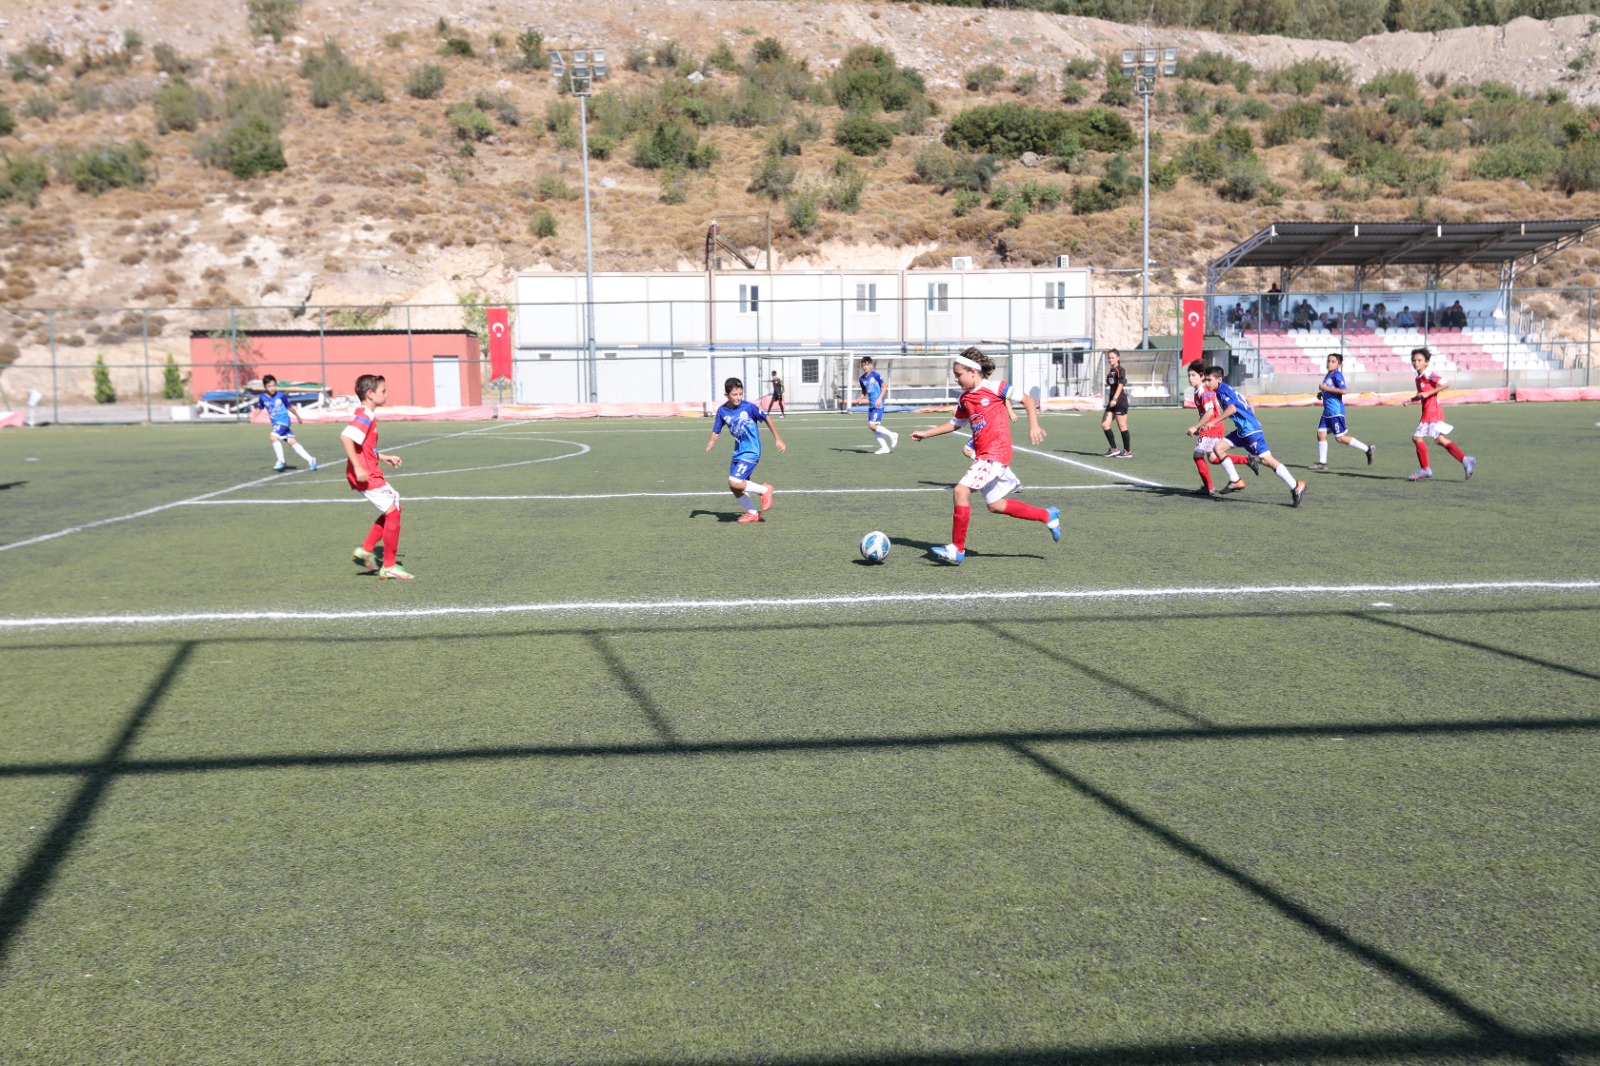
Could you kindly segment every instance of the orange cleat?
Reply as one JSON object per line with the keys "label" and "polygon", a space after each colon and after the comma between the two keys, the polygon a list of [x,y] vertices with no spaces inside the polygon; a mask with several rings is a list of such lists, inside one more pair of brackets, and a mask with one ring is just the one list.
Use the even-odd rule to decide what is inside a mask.
{"label": "orange cleat", "polygon": [[758,523],[763,520],[759,512],[747,511],[736,520],[740,524]]}
{"label": "orange cleat", "polygon": [[760,509],[763,513],[769,510],[772,505],[775,491],[775,486],[769,483],[765,491],[760,496]]}

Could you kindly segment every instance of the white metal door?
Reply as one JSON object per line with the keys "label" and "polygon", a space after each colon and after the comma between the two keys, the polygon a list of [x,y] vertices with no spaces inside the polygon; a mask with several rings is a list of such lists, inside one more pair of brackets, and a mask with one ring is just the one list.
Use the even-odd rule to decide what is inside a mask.
{"label": "white metal door", "polygon": [[434,356],[432,362],[434,386],[433,407],[438,408],[459,408],[461,404],[460,357]]}

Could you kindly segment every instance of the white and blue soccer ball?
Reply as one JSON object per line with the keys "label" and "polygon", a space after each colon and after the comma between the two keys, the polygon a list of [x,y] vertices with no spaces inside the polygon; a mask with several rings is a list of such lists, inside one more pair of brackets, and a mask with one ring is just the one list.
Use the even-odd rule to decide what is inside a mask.
{"label": "white and blue soccer ball", "polygon": [[870,563],[880,563],[885,560],[890,550],[890,541],[886,534],[880,531],[873,531],[866,534],[860,542],[860,553],[863,559]]}

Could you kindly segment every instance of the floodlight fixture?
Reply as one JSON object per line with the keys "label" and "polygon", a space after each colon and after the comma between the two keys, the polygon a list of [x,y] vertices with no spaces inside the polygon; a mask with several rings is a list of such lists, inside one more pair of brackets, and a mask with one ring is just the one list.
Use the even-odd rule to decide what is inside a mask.
{"label": "floodlight fixture", "polygon": [[589,402],[598,402],[598,368],[596,350],[595,306],[591,200],[588,161],[586,100],[592,89],[594,80],[607,77],[609,73],[605,48],[586,47],[570,49],[570,62],[557,50],[548,50],[552,77],[578,98],[580,109],[580,152],[582,164],[586,258],[587,327],[586,350],[588,369]]}

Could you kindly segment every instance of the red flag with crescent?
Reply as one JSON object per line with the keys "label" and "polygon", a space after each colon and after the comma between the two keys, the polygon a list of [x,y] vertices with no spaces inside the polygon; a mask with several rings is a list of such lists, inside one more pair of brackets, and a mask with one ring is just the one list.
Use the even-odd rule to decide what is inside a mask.
{"label": "red flag with crescent", "polygon": [[512,377],[512,349],[508,319],[508,309],[503,307],[487,309],[486,316],[489,339],[490,381]]}
{"label": "red flag with crescent", "polygon": [[1196,360],[1203,358],[1205,323],[1205,301],[1201,299],[1183,299],[1182,304],[1182,365],[1186,367]]}

